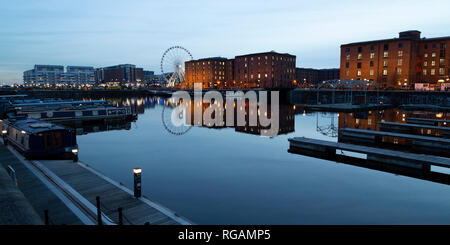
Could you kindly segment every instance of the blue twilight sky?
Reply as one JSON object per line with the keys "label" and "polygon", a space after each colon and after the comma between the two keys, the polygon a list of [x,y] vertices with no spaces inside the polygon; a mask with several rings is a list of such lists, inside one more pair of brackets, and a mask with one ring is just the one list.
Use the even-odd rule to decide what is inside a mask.
{"label": "blue twilight sky", "polygon": [[195,58],[215,56],[232,57],[241,54],[274,50],[278,52],[287,52],[297,56],[297,66],[323,68],[339,66],[339,45],[350,42],[397,37],[399,31],[414,29],[421,30],[424,37],[446,36],[450,35],[450,19],[448,15],[450,0],[378,0],[374,1],[356,0],[327,1],[323,0],[306,1],[232,0],[190,0],[153,1],[147,0],[41,0],[37,1],[23,0],[0,0],[0,82],[21,82],[23,70],[32,69],[34,64],[48,64],[106,66],[122,63],[130,63],[158,72],[161,54],[170,46],[180,45],[190,50]]}

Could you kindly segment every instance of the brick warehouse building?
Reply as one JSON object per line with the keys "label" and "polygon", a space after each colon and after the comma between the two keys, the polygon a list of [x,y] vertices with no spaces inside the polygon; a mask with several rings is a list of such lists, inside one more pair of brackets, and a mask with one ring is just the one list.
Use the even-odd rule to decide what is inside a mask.
{"label": "brick warehouse building", "polygon": [[202,83],[202,88],[222,88],[227,87],[227,83],[232,80],[233,60],[229,60],[225,58],[219,57],[213,57],[211,58],[206,58],[197,60],[193,60],[185,62],[185,84],[182,88],[193,88],[194,83]]}
{"label": "brick warehouse building", "polygon": [[204,88],[238,88],[242,89],[247,88],[265,88],[269,89],[276,88],[290,88],[294,87],[295,79],[295,71],[296,57],[292,55],[273,52],[260,53],[237,56],[233,59],[227,59],[219,57],[189,61],[185,63],[186,72],[185,73],[185,88],[193,88],[193,83],[202,83]]}
{"label": "brick warehouse building", "polygon": [[420,31],[407,31],[399,33],[399,38],[387,39],[353,43],[341,45],[340,74],[340,79],[351,80],[349,79],[375,81],[379,84],[380,88],[397,89],[409,89],[413,88],[415,83],[429,83],[437,87],[440,83],[449,83],[450,67],[450,51],[446,47],[450,45],[450,37],[424,38],[420,38]]}
{"label": "brick warehouse building", "polygon": [[288,54],[282,54],[271,51],[271,52],[244,55],[235,57],[234,66],[234,81],[237,88],[265,88],[269,89],[274,88],[290,88],[294,87],[295,79],[295,74],[296,56]]}

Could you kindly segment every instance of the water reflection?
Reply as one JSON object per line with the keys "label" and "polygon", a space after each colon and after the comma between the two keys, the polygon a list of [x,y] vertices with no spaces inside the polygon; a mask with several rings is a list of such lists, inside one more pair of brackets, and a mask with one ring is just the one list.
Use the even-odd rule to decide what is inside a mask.
{"label": "water reflection", "polygon": [[[415,170],[383,165],[379,165],[342,155],[332,159],[287,154],[288,138],[295,136],[303,136],[337,142],[339,130],[345,126],[360,124],[359,128],[369,127],[377,130],[376,121],[397,117],[397,112],[386,111],[351,114],[314,112],[310,113],[285,103],[280,111],[280,128],[285,131],[272,138],[258,137],[258,125],[254,128],[222,127],[209,127],[203,123],[182,136],[174,136],[164,130],[161,117],[163,108],[171,108],[167,97],[138,97],[109,99],[118,105],[130,105],[139,116],[136,123],[131,123],[131,129],[83,135],[78,138],[80,149],[80,159],[129,187],[133,185],[131,169],[138,166],[143,168],[143,193],[199,224],[354,224],[401,223],[405,224],[428,223],[447,223],[450,218],[446,205],[450,200],[449,186],[439,185],[431,182],[450,184],[447,174],[431,172],[425,173]],[[402,111],[399,111],[399,119],[394,120],[402,120]],[[404,178],[395,175],[409,176],[414,178]],[[417,118],[421,115],[411,114]],[[442,118],[448,117],[443,113]]]}
{"label": "water reflection", "polygon": [[[447,122],[450,118],[450,113],[442,112],[408,111],[397,109],[389,109],[391,110],[344,113],[339,113],[339,142],[359,144],[360,145],[367,145],[376,147],[413,152],[430,154],[449,157],[450,153],[440,148],[430,147],[422,145],[419,148],[415,143],[416,138],[405,135],[413,135],[429,137],[444,138],[449,138],[450,126]],[[373,130],[381,132],[386,132],[385,135],[379,135],[369,136],[365,139],[358,137],[349,135],[347,128],[353,129],[366,130]],[[422,124],[420,121],[428,122],[433,125]]]}
{"label": "water reflection", "polygon": [[98,122],[99,121],[85,122],[80,121],[72,122],[68,122],[60,123],[63,125],[71,128],[75,130],[77,135],[83,135],[88,134],[108,131],[123,130],[130,130],[132,121],[128,120],[104,120],[106,121],[102,121]]}

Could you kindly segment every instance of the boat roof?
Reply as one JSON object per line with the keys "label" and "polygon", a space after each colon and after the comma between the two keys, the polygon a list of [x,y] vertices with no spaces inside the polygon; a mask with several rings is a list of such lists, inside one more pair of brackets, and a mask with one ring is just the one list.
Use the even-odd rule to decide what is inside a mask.
{"label": "boat roof", "polygon": [[107,103],[107,101],[105,100],[92,100],[90,101],[55,101],[49,102],[23,103],[15,103],[12,105],[17,106],[36,106],[55,105],[61,105],[72,104],[70,105],[77,104],[84,105],[88,104],[103,103]]}
{"label": "boat roof", "polygon": [[19,98],[29,96],[24,94],[20,94],[18,95],[0,95],[0,99],[9,98]]}
{"label": "boat roof", "polygon": [[52,123],[39,121],[40,120],[33,119],[27,118],[29,119],[23,119],[19,120],[9,119],[5,120],[8,125],[17,129],[20,130],[24,131],[29,134],[34,134],[47,131],[60,130],[66,130],[67,128]]}

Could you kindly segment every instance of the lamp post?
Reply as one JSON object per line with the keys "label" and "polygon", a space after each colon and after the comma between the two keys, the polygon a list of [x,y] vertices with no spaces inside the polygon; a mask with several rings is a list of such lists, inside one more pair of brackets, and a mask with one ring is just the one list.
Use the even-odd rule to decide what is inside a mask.
{"label": "lamp post", "polygon": [[78,162],[78,149],[76,148],[74,149],[72,149],[72,153],[74,154],[73,158],[73,162]]}
{"label": "lamp post", "polygon": [[142,169],[140,168],[135,168],[133,169],[134,177],[134,197],[137,198],[141,197],[141,177]]}
{"label": "lamp post", "polygon": [[7,145],[7,139],[6,138],[7,134],[7,130],[2,130],[2,137],[4,145]]}

